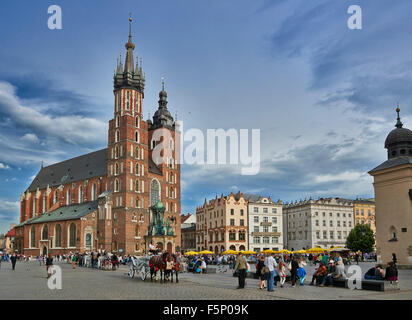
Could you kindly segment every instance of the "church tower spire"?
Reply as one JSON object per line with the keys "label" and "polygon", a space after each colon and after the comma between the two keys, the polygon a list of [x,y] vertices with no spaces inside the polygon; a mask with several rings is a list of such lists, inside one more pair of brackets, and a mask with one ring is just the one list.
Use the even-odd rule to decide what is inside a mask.
{"label": "church tower spire", "polygon": [[129,36],[128,41],[125,45],[127,51],[126,56],[125,64],[124,73],[129,73],[133,74],[134,72],[133,49],[134,51],[135,46],[132,41],[131,28],[132,19],[130,15],[129,20]]}
{"label": "church tower spire", "polygon": [[114,91],[127,88],[137,90],[140,94],[144,95],[145,77],[142,72],[142,63],[140,63],[140,67],[138,70],[138,60],[136,64],[136,70],[135,67],[133,53],[135,45],[132,41],[132,19],[130,15],[129,20],[129,33],[128,40],[125,45],[126,51],[126,56],[124,64],[124,68],[121,57],[117,67],[117,71],[114,77]]}

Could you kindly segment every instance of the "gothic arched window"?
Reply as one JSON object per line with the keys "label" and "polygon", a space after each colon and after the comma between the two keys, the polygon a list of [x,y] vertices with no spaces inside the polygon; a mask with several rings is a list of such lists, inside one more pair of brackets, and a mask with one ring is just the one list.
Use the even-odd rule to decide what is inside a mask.
{"label": "gothic arched window", "polygon": [[115,181],[115,189],[114,187],[116,193],[117,192],[119,191],[119,182],[117,178]]}
{"label": "gothic arched window", "polygon": [[47,225],[44,225],[42,231],[42,240],[47,240],[48,238],[48,229]]}
{"label": "gothic arched window", "polygon": [[160,199],[160,185],[157,179],[153,179],[151,182],[150,187],[150,195],[151,199],[150,200],[150,204],[153,205],[157,203]]}
{"label": "gothic arched window", "polygon": [[136,152],[135,156],[138,160],[140,157],[140,147],[138,146],[136,146]]}
{"label": "gothic arched window", "polygon": [[115,137],[115,142],[119,142],[120,140],[120,131],[118,130],[116,130]]}
{"label": "gothic arched window", "polygon": [[80,186],[79,188],[78,199],[78,203],[82,203],[83,201],[83,186]]}
{"label": "gothic arched window", "polygon": [[36,235],[35,228],[34,225],[31,229],[30,234],[30,246],[31,248],[35,248],[36,246]]}
{"label": "gothic arched window", "polygon": [[71,191],[70,186],[67,190],[66,195],[66,205],[70,205],[71,203]]}
{"label": "gothic arched window", "polygon": [[94,201],[97,199],[97,192],[96,183],[93,183],[92,188],[91,196],[91,200]]}
{"label": "gothic arched window", "polygon": [[137,131],[135,131],[135,142],[139,142],[139,132]]}
{"label": "gothic arched window", "polygon": [[61,232],[62,232],[60,224],[57,224],[55,227],[55,247],[61,247]]}
{"label": "gothic arched window", "polygon": [[72,223],[69,228],[69,247],[75,247],[76,245],[76,227],[74,223]]}
{"label": "gothic arched window", "polygon": [[126,96],[126,109],[129,110],[130,106],[130,91],[127,91]]}
{"label": "gothic arched window", "polygon": [[56,204],[58,200],[57,188],[54,192],[53,197],[53,204]]}
{"label": "gothic arched window", "polygon": [[139,180],[136,180],[135,183],[135,191],[138,192],[139,190],[139,183],[140,185]]}

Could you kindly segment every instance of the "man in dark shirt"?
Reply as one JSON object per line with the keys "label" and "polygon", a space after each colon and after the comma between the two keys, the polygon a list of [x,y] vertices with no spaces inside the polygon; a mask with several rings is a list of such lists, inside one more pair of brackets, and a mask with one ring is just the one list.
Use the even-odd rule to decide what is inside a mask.
{"label": "man in dark shirt", "polygon": [[12,264],[12,270],[15,271],[15,267],[17,259],[17,256],[14,252],[12,256],[10,259],[10,260]]}
{"label": "man in dark shirt", "polygon": [[52,267],[53,263],[53,257],[49,255],[49,256],[46,257],[46,263],[47,277],[48,279],[51,275],[51,273],[49,271],[51,265]]}

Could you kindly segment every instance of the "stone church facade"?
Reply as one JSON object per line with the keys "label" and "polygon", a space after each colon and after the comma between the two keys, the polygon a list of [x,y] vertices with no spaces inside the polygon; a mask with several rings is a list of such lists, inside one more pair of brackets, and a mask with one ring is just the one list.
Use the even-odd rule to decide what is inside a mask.
{"label": "stone church facade", "polygon": [[89,251],[102,249],[123,254],[132,254],[145,251],[148,245],[144,240],[153,221],[153,215],[150,207],[161,201],[165,208],[164,220],[173,234],[175,241],[157,244],[164,249],[175,252],[180,250],[180,219],[181,203],[179,151],[180,135],[178,126],[167,108],[167,95],[163,84],[159,95],[158,108],[151,120],[143,121],[143,106],[145,79],[141,62],[134,64],[132,35],[130,18],[128,41],[125,46],[127,51],[124,66],[120,59],[114,78],[114,115],[109,124],[107,148],[48,166],[42,167],[26,191],[21,194],[20,224],[16,226],[16,250],[27,255],[54,254]]}

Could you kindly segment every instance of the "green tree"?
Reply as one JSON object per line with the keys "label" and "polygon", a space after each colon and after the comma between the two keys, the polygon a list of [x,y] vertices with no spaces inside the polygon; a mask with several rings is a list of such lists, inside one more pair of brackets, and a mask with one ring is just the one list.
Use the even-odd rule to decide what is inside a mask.
{"label": "green tree", "polygon": [[346,247],[353,251],[360,251],[363,253],[368,253],[373,251],[373,247],[375,243],[375,238],[372,230],[369,225],[365,224],[357,224],[351,231],[348,236],[346,240]]}

